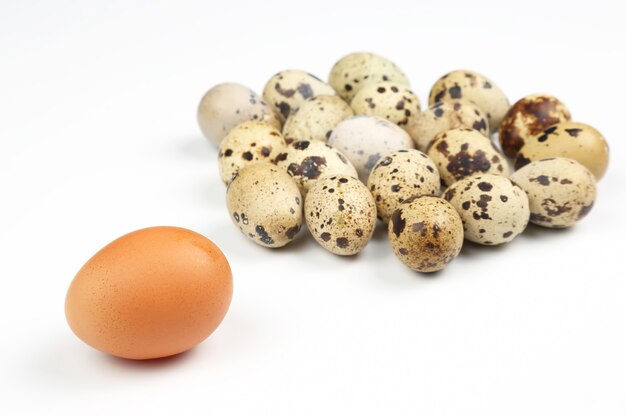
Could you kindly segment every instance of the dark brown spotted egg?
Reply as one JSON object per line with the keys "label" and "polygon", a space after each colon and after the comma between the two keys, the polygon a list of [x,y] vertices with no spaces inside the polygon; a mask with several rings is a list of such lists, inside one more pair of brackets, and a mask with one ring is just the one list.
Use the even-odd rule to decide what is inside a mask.
{"label": "dark brown spotted egg", "polygon": [[445,191],[443,196],[460,214],[463,224],[465,239],[484,245],[496,245],[511,241],[518,235],[524,231],[528,223],[530,214],[528,198],[524,190],[507,178],[497,175],[485,174],[468,177],[456,182]]}
{"label": "dark brown spotted egg", "polygon": [[341,152],[350,160],[356,169],[361,180],[366,184],[369,173],[381,156],[396,150],[414,148],[413,141],[405,131],[396,125],[386,120],[374,116],[358,115],[347,119],[339,123],[333,130],[328,143]]}
{"label": "dark brown spotted egg", "polygon": [[394,63],[383,57],[372,53],[362,52],[356,52],[348,55],[340,59],[332,68],[329,77],[329,83],[346,102],[350,103],[359,90],[370,83],[376,83],[386,81],[390,81],[400,85],[409,86],[409,82],[407,78],[404,74]]}
{"label": "dark brown spotted egg", "polygon": [[607,142],[600,132],[586,124],[567,121],[550,127],[530,139],[520,150],[515,160],[515,169],[519,169],[532,161],[553,157],[561,157],[568,158],[578,161],[592,172],[598,181],[602,178],[607,169],[609,160],[609,150]]}
{"label": "dark brown spotted egg", "polygon": [[463,227],[461,219],[453,207],[444,199],[433,196],[413,196],[406,200],[393,212],[388,227],[388,235],[394,254],[408,267],[419,272],[433,272],[445,268],[460,252],[463,242]]}
{"label": "dark brown spotted egg", "polygon": [[586,216],[593,206],[596,195],[596,182],[593,174],[581,164],[571,159],[556,157],[532,162],[515,172],[510,178],[527,192],[530,205],[530,221],[540,226],[551,228],[562,228],[569,227]]}
{"label": "dark brown spotted egg", "polygon": [[484,76],[475,72],[466,70],[458,70],[448,73],[437,80],[431,89],[429,100],[429,105],[439,102],[454,99],[463,99],[471,101],[476,104],[487,117],[491,131],[496,131],[498,128],[502,119],[509,108],[509,102],[502,90],[490,80]]}
{"label": "dark brown spotted egg", "polygon": [[387,82],[373,83],[364,86],[354,97],[351,103],[351,107],[356,115],[369,115],[376,116],[389,121],[405,129],[410,119],[419,115],[421,111],[419,99],[413,92],[406,87],[398,83],[386,81]]}
{"label": "dark brown spotted egg", "polygon": [[281,129],[281,123],[272,109],[265,101],[249,88],[237,83],[224,83],[212,87],[202,98],[197,109],[197,119],[203,135],[213,143],[218,146],[223,138],[238,124],[251,120],[263,121],[268,123],[277,129]]}
{"label": "dark brown spotted egg", "polygon": [[533,94],[525,97],[516,102],[506,113],[500,125],[499,132],[499,141],[504,154],[512,158],[516,156],[518,152],[528,139],[539,134],[547,128],[551,126],[571,119],[570,113],[566,106],[559,100],[555,97],[544,94]]}
{"label": "dark brown spotted egg", "polygon": [[241,124],[232,129],[228,135],[224,138],[220,144],[218,156],[218,166],[221,178],[224,183],[228,184],[237,172],[238,170],[247,165],[261,161],[272,162],[279,154],[285,150],[286,145],[280,132],[273,126],[267,123],[259,121],[249,121]]}
{"label": "dark brown spotted egg", "polygon": [[349,160],[342,153],[322,141],[297,141],[293,142],[286,147],[285,151],[277,155],[275,159],[277,166],[286,171],[291,175],[300,189],[303,196],[306,196],[309,189],[316,181],[325,176],[339,175],[352,176],[357,176],[357,171]]}
{"label": "dark brown spotted egg", "polygon": [[427,153],[430,158],[434,161],[439,171],[443,184],[450,185],[457,181],[469,176],[480,173],[488,173],[505,176],[509,176],[509,168],[504,156],[496,150],[490,140],[474,129],[453,129],[438,135],[431,145]]}
{"label": "dark brown spotted egg", "polygon": [[450,100],[448,101],[435,103],[426,110],[416,117],[409,119],[406,129],[414,141],[419,150],[426,151],[430,144],[438,134],[457,128],[470,128],[478,131],[486,137],[489,137],[489,127],[487,119],[483,112],[475,105],[469,101],[461,100]]}
{"label": "dark brown spotted egg", "polygon": [[273,248],[281,247],[292,241],[300,230],[303,221],[302,200],[298,187],[289,175],[271,163],[259,162],[242,168],[230,184],[227,191],[227,207],[232,221],[241,231],[245,235],[260,245]]}
{"label": "dark brown spotted egg", "polygon": [[287,143],[291,143],[295,140],[316,140],[327,142],[333,129],[338,123],[354,114],[350,106],[338,96],[333,96],[321,95],[309,99],[302,103],[299,108],[288,117],[283,128],[283,135]]}
{"label": "dark brown spotted egg", "polygon": [[383,156],[374,167],[369,176],[367,185],[375,200],[379,218],[386,224],[393,213],[402,201],[414,195],[439,195],[440,187],[440,177],[434,162],[424,153],[414,149],[408,150],[399,150]]}
{"label": "dark brown spotted egg", "polygon": [[336,95],[335,91],[330,86],[313,75],[304,71],[296,70],[287,70],[275,74],[266,84],[263,91],[263,97],[274,110],[282,122],[283,122],[307,99],[320,95]]}
{"label": "dark brown spotted egg", "polygon": [[376,208],[373,198],[366,187],[355,177],[338,175],[319,179],[310,189],[305,200],[305,218],[308,229],[318,243],[327,250],[338,255],[353,255],[361,251],[369,241],[373,233],[376,222]]}

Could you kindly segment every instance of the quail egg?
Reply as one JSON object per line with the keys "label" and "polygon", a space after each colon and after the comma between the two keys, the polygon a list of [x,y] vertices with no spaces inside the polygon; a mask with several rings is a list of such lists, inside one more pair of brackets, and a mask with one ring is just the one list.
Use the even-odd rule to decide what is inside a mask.
{"label": "quail egg", "polygon": [[457,128],[470,128],[478,131],[485,136],[489,138],[489,128],[487,118],[478,107],[469,101],[461,100],[450,100],[448,101],[435,103],[419,115],[410,119],[406,128],[419,150],[425,151],[437,135],[446,131]]}
{"label": "quail egg", "polygon": [[343,153],[354,165],[361,179],[365,184],[370,171],[382,155],[396,150],[414,148],[413,142],[409,135],[402,129],[389,121],[372,116],[361,115],[349,118],[339,123],[332,132],[328,143]]}
{"label": "quail egg", "polygon": [[286,171],[292,176],[304,196],[306,195],[308,190],[316,181],[324,176],[340,175],[349,176],[357,176],[357,172],[353,165],[342,153],[323,142],[319,141],[295,141],[288,145],[283,153],[279,154],[275,159],[277,166]]}
{"label": "quail egg", "polygon": [[481,74],[466,70],[455,70],[441,77],[432,87],[429,98],[429,105],[442,101],[453,99],[464,99],[474,102],[482,111],[487,116],[489,125],[492,131],[496,131],[498,128],[502,119],[509,108],[509,102],[502,90],[494,83]]}
{"label": "quail egg", "polygon": [[224,83],[215,86],[208,90],[199,103],[197,114],[198,122],[203,135],[217,146],[233,127],[241,123],[251,120],[264,121],[278,129],[282,128],[281,123],[270,106],[260,97],[250,89],[242,85],[234,83]]}
{"label": "quail egg", "polygon": [[609,158],[609,150],[607,142],[600,132],[586,124],[567,121],[550,127],[528,140],[520,150],[515,160],[515,169],[519,169],[530,162],[551,157],[563,157],[573,159],[579,162],[590,170],[598,181],[602,178],[608,166]]}
{"label": "quail egg", "polygon": [[419,272],[433,272],[445,268],[460,252],[463,242],[463,227],[461,219],[453,207],[444,199],[433,196],[420,196],[416,195],[407,199],[393,212],[388,227],[388,235],[394,254],[408,267]]}
{"label": "quail egg", "polygon": [[504,154],[512,158],[516,156],[518,152],[527,140],[551,126],[571,119],[570,113],[564,104],[555,97],[544,94],[533,94],[525,97],[516,102],[506,113],[500,125],[499,132],[499,141]]}
{"label": "quail egg", "polygon": [[524,190],[507,178],[498,175],[488,174],[483,174],[464,178],[454,183],[444,192],[443,196],[460,214],[463,224],[465,239],[484,245],[496,245],[511,241],[518,235],[524,231],[529,220],[529,203],[528,198]]}
{"label": "quail egg", "polygon": [[232,221],[242,232],[256,243],[263,246],[274,248],[281,247],[292,241],[300,230],[303,221],[302,206],[302,197],[296,184],[288,174],[274,165],[266,162],[259,162],[242,168],[237,174],[230,184],[227,191],[227,206]]}
{"label": "quail egg", "polygon": [[363,52],[356,52],[343,57],[332,67],[329,77],[329,83],[346,102],[350,103],[359,90],[370,83],[376,83],[384,81],[390,81],[401,85],[408,86],[409,82],[403,72],[393,63],[387,59],[376,54]]}
{"label": "quail egg", "polygon": [[570,159],[557,157],[531,162],[511,175],[511,179],[527,193],[530,205],[530,221],[540,226],[551,228],[562,228],[569,227],[586,216],[592,209],[596,195],[596,182],[592,173],[580,163]]}
{"label": "quail egg", "polygon": [[434,162],[423,152],[413,149],[396,151],[381,157],[370,173],[367,185],[375,200],[379,218],[386,224],[392,214],[402,201],[416,194],[425,195],[439,195],[440,185],[440,177]]}
{"label": "quail egg", "polygon": [[376,222],[376,208],[373,198],[364,184],[354,177],[338,175],[320,179],[311,187],[305,200],[305,218],[308,229],[319,244],[327,250],[338,255],[353,255],[361,251],[366,245],[372,236]]}
{"label": "quail egg", "polygon": [[297,70],[287,70],[275,74],[266,84],[263,91],[263,97],[275,111],[281,122],[288,118],[305,100],[320,95],[336,95],[335,91],[327,84],[313,75],[303,71]]}
{"label": "quail egg", "polygon": [[320,95],[309,99],[302,103],[299,108],[288,117],[283,128],[283,135],[287,144],[295,140],[316,140],[327,142],[333,129],[338,123],[354,114],[350,106],[337,96]]}
{"label": "quail egg", "polygon": [[505,176],[509,176],[509,168],[505,159],[493,146],[490,140],[474,129],[453,129],[438,135],[429,148],[428,155],[435,163],[439,171],[443,183],[447,186],[461,179],[477,173],[489,173]]}
{"label": "quail egg", "polygon": [[387,81],[379,83],[370,83],[361,88],[352,100],[351,106],[355,114],[360,115],[369,115],[376,116],[389,121],[405,129],[410,119],[415,117],[421,113],[419,98],[405,86],[401,84]]}
{"label": "quail egg", "polygon": [[286,145],[279,131],[273,126],[261,121],[249,121],[236,126],[223,140],[220,144],[218,156],[218,165],[221,178],[224,183],[228,184],[239,169],[246,165],[260,161],[272,162],[274,158],[285,149]]}

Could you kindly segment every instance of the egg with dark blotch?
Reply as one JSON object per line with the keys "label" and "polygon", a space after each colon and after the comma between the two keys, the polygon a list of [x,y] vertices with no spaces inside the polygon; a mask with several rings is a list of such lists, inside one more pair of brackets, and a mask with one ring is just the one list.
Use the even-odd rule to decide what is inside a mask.
{"label": "egg with dark blotch", "polygon": [[540,133],[549,127],[558,123],[570,120],[571,114],[565,105],[555,97],[544,94],[533,94],[525,97],[516,102],[506,113],[501,123],[499,130],[499,141],[504,154],[512,158],[514,158],[527,140]]}
{"label": "egg with dark blotch", "polygon": [[401,84],[387,81],[388,82],[372,83],[365,86],[355,95],[351,102],[351,106],[355,114],[376,116],[389,121],[405,129],[405,131],[410,119],[418,116],[421,112],[420,102],[417,96],[405,86]]}

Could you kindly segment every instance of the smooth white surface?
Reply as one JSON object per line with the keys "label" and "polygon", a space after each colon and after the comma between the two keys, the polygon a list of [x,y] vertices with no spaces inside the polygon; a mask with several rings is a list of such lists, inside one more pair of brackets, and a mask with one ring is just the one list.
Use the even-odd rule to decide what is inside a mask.
{"label": "smooth white surface", "polygon": [[[624,416],[626,412],[626,280],[624,272],[624,198],[625,168],[623,50],[626,39],[621,1],[595,1],[584,7],[541,1],[507,2],[283,2],[27,1],[0,1],[0,320],[0,415],[125,416],[525,416]],[[325,78],[336,59],[357,49],[383,53],[405,70],[423,104],[432,83],[450,69],[469,68],[490,76],[514,101],[526,94],[545,91],[563,99],[577,120],[596,126],[610,142],[612,159],[606,176],[599,185],[599,198],[588,218],[570,230],[552,231],[531,227],[511,244],[491,249],[469,244],[445,272],[429,276],[412,273],[394,258],[382,227],[359,257],[341,258],[326,252],[304,233],[288,248],[271,251],[255,245],[230,224],[216,167],[216,151],[200,134],[194,115],[201,95],[216,82],[238,81],[260,92],[266,79],[281,69],[301,68]],[[230,260],[235,278],[235,294],[229,315],[210,339],[185,355],[157,361],[131,362],[111,358],[84,345],[68,330],[63,313],[64,294],[75,273],[102,245],[127,232],[153,224],[189,227],[215,240]]]}

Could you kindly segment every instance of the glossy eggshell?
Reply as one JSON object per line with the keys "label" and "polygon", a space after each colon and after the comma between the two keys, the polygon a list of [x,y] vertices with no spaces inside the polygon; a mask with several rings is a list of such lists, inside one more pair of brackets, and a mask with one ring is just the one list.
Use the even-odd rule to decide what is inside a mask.
{"label": "glossy eggshell", "polygon": [[389,121],[372,116],[361,115],[348,118],[337,125],[331,135],[328,143],[341,152],[352,162],[363,182],[367,182],[368,174],[381,156],[396,150],[414,148],[414,143],[408,134],[402,129]]}
{"label": "glossy eggshell", "polygon": [[264,122],[254,121],[249,121],[236,126],[223,140],[220,144],[218,156],[218,166],[221,179],[227,185],[242,167],[258,162],[273,162],[277,155],[285,150],[286,145],[280,132],[274,127]]}
{"label": "glossy eggshell", "polygon": [[382,56],[371,53],[363,52],[356,52],[343,57],[332,67],[329,77],[329,83],[346,102],[350,103],[359,90],[368,84],[389,81],[409,87],[409,81],[402,71],[392,62]]}
{"label": "glossy eggshell", "polygon": [[549,158],[528,164],[511,175],[511,179],[523,189],[528,195],[530,207],[530,221],[540,226],[551,228],[562,228],[569,227],[586,216],[592,209],[596,196],[596,181],[592,173],[578,162],[565,158]]}
{"label": "glossy eggshell", "polygon": [[283,135],[287,143],[302,140],[316,140],[327,142],[333,129],[338,123],[354,114],[350,106],[337,96],[320,95],[309,99],[300,105],[299,109],[292,113],[286,121],[283,130]]}
{"label": "glossy eggshell", "polygon": [[443,183],[449,186],[459,180],[474,174],[485,173],[507,176],[509,175],[509,168],[504,156],[497,151],[489,139],[472,129],[453,129],[439,135],[432,143],[427,153],[437,166]]}
{"label": "glossy eggshell", "polygon": [[227,312],[232,296],[232,273],[226,258],[216,245],[200,234],[178,227],[153,227],[132,232],[112,242],[97,253],[82,267],[71,284],[66,297],[65,310],[67,320],[74,333],[82,340],[96,349],[119,357],[131,359],[150,359],[174,355],[190,349],[208,337],[219,325]]}
{"label": "glossy eggshell", "polygon": [[424,153],[414,149],[408,150],[399,150],[383,156],[374,167],[369,176],[367,185],[375,200],[379,218],[386,224],[393,213],[402,201],[416,194],[423,195],[439,195],[440,187],[440,177],[434,162]]}
{"label": "glossy eggshell", "polygon": [[457,128],[470,128],[475,130],[489,138],[489,127],[487,119],[480,109],[471,102],[462,100],[450,100],[448,101],[435,103],[419,115],[413,118],[409,119],[406,129],[416,144],[417,150],[426,151],[436,136],[449,130]]}
{"label": "glossy eggshell", "polygon": [[495,83],[484,76],[475,72],[466,70],[458,70],[448,73],[437,80],[431,89],[429,97],[429,105],[439,102],[454,99],[462,99],[472,101],[487,117],[491,131],[496,131],[498,128],[502,119],[509,108],[509,103],[507,97],[503,92]]}
{"label": "glossy eggshell", "polygon": [[245,86],[234,83],[225,83],[213,86],[202,98],[197,109],[197,119],[203,135],[213,143],[218,146],[223,138],[238,124],[251,120],[263,121],[278,129],[282,128],[281,123],[272,109],[261,97]]}
{"label": "glossy eggshell", "polygon": [[576,160],[590,170],[599,181],[608,169],[609,155],[609,150],[607,142],[600,132],[586,124],[568,121],[550,127],[527,141],[518,154],[515,160],[515,169],[519,169],[530,162],[553,157],[562,157]]}
{"label": "glossy eggshell", "polygon": [[373,198],[364,184],[354,177],[344,176],[333,176],[323,178],[317,181],[309,191],[306,197],[304,210],[307,227],[314,238],[323,248],[337,255],[353,255],[361,251],[367,244],[371,238],[376,224],[376,208]]}
{"label": "glossy eggshell", "polygon": [[459,253],[463,244],[463,228],[461,219],[453,207],[444,199],[433,196],[414,196],[404,201],[396,210],[391,217],[388,227],[388,235],[393,251],[400,261],[412,269],[419,272],[433,272],[445,268]]}
{"label": "glossy eggshell", "polygon": [[571,114],[565,105],[555,97],[544,94],[533,94],[525,97],[516,102],[506,113],[501,123],[499,131],[499,141],[504,154],[512,158],[514,158],[527,140],[542,132],[547,128],[551,126],[571,119]]}
{"label": "glossy eggshell", "polygon": [[266,84],[263,91],[263,97],[273,109],[282,122],[283,122],[305,102],[306,100],[319,95],[336,95],[335,91],[327,84],[315,76],[304,71],[298,70],[285,70],[274,75]]}
{"label": "glossy eggshell", "polygon": [[260,245],[272,248],[282,247],[292,241],[300,230],[303,221],[302,208],[302,198],[297,185],[291,177],[283,170],[269,163],[260,162],[247,166],[240,170],[228,187],[226,199],[228,211],[232,221],[244,235]]}
{"label": "glossy eggshell", "polygon": [[376,116],[389,121],[405,129],[410,119],[419,115],[421,111],[419,99],[411,90],[399,83],[391,82],[385,82],[368,84],[359,90],[352,100],[351,106],[355,114]]}
{"label": "glossy eggshell", "polygon": [[529,221],[529,203],[528,198],[524,190],[507,178],[498,175],[484,174],[465,178],[453,184],[443,193],[443,197],[455,208],[460,215],[463,223],[465,238],[470,241],[485,245],[496,245],[508,242],[524,231]]}

